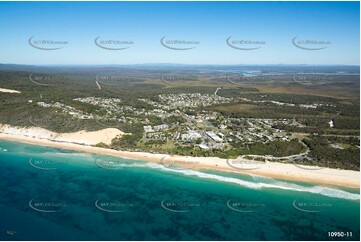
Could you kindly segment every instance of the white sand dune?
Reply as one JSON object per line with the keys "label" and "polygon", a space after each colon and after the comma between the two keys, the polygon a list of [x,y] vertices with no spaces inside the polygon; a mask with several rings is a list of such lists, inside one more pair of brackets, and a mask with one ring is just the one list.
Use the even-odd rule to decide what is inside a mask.
{"label": "white sand dune", "polygon": [[10,89],[0,88],[0,92],[7,93],[19,93],[17,94],[21,93],[21,92],[14,90]]}
{"label": "white sand dune", "polygon": [[76,144],[89,145],[95,145],[102,142],[106,144],[110,144],[112,139],[116,137],[125,134],[118,129],[113,128],[109,128],[97,131],[81,131],[70,133],[58,133],[47,130],[42,128],[36,127],[26,128],[10,126],[11,125],[0,125],[0,132],[4,134],[33,138],[41,139],[58,142],[72,143]]}

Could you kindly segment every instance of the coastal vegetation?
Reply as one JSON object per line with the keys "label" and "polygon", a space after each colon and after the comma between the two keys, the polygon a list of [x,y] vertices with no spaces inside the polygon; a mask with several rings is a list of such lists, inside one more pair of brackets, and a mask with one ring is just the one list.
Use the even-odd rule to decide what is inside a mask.
{"label": "coastal vegetation", "polygon": [[[293,76],[276,78],[270,76],[246,85],[237,85],[228,81],[222,72],[202,72],[188,70],[183,72],[199,77],[190,80],[172,79],[165,81],[159,77],[168,70],[154,70],[131,68],[61,68],[29,67],[22,70],[0,70],[0,87],[10,89],[18,90],[21,94],[0,93],[0,123],[26,127],[40,127],[57,132],[73,132],[81,130],[93,131],[110,127],[119,129],[127,134],[113,140],[109,146],[101,143],[96,146],[119,150],[142,151],[189,156],[231,158],[253,155],[262,160],[273,160],[266,157],[286,157],[308,152],[303,162],[308,164],[346,169],[359,170],[359,83],[358,76],[335,77],[331,83],[319,86],[303,86],[291,80]],[[292,159],[284,158],[283,162],[292,162]]]}

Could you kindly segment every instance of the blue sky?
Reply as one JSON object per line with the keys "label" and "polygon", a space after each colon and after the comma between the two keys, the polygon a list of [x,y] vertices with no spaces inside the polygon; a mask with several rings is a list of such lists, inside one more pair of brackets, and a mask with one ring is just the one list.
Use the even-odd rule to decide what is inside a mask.
{"label": "blue sky", "polygon": [[[131,64],[154,63],[211,64],[316,64],[325,65],[334,64],[359,65],[360,8],[358,2],[0,2],[0,63],[31,64]],[[129,49],[117,51],[101,49],[93,43],[97,35],[104,39],[135,41]],[[32,36],[39,40],[60,40],[69,42],[62,49],[50,51],[39,50],[30,46],[27,40]],[[168,39],[199,41],[195,49],[181,51],[167,49],[160,44],[160,39],[164,36]],[[230,36],[235,40],[264,41],[260,49],[248,51],[240,50],[229,47],[225,41]],[[292,39],[297,36],[303,40],[329,41],[327,48],[315,51],[306,50],[293,46]]]}

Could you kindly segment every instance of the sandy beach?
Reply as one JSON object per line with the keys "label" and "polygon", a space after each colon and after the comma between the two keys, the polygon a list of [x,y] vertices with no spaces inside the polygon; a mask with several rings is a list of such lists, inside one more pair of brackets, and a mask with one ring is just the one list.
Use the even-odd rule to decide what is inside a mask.
{"label": "sandy beach", "polygon": [[56,142],[76,144],[85,145],[95,145],[101,143],[110,144],[113,139],[118,136],[121,136],[125,133],[118,129],[112,128],[108,128],[101,130],[88,132],[90,131],[84,131],[84,130],[76,132],[68,133],[58,133],[47,130],[43,128],[35,127],[28,128],[18,127],[7,125],[0,125],[0,133],[12,135],[21,137],[25,137]]}
{"label": "sandy beach", "polygon": [[14,90],[10,89],[0,88],[0,92],[7,93],[17,93],[17,94],[21,93],[21,92]]}
{"label": "sandy beach", "polygon": [[[115,129],[107,129],[94,132],[89,132],[83,131],[55,136],[50,141],[48,137],[49,132],[53,135],[55,133],[39,128],[19,129],[8,126],[0,128],[0,139],[22,142],[43,146],[47,146],[78,151],[128,158],[158,163],[165,165],[175,165],[195,170],[206,169],[257,175],[267,177],[304,182],[309,182],[326,185],[356,188],[360,188],[360,172],[356,171],[313,167],[287,163],[271,162],[262,163],[239,159],[233,160],[228,160],[215,157],[190,157],[160,154],[155,154],[143,152],[137,152],[121,151],[91,146],[99,141],[109,144],[112,138],[124,133]],[[32,134],[37,131],[37,135]]]}

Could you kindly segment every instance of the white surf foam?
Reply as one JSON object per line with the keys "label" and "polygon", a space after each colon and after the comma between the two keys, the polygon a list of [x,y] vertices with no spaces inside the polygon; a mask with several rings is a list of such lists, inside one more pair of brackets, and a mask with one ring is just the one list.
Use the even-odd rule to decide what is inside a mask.
{"label": "white surf foam", "polygon": [[124,165],[124,167],[146,167],[154,169],[158,169],[170,172],[178,173],[189,176],[195,176],[200,178],[207,179],[215,180],[223,182],[236,184],[246,188],[255,189],[279,189],[295,191],[302,192],[307,192],[316,194],[320,194],[325,196],[350,200],[360,200],[360,195],[353,193],[333,188],[324,187],[320,186],[312,186],[308,187],[292,183],[278,181],[273,179],[269,180],[273,183],[255,182],[247,181],[237,178],[226,177],[224,176],[206,173],[198,171],[183,169],[181,170],[173,169],[157,164],[148,163],[144,164],[140,164]]}

